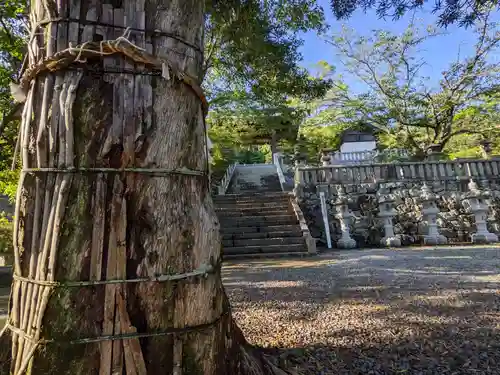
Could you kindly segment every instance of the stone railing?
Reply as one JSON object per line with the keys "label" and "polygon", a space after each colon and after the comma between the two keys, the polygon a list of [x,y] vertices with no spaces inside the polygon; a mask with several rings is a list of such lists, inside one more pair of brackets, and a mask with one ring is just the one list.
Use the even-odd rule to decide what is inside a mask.
{"label": "stone railing", "polygon": [[390,149],[386,150],[380,151],[375,150],[369,151],[347,152],[334,152],[330,154],[331,158],[331,164],[348,164],[369,163],[374,161],[378,156],[385,157],[408,157],[410,153],[406,150],[402,149]]}
{"label": "stone railing", "polygon": [[309,254],[315,254],[317,251],[315,238],[311,234],[308,225],[299,203],[297,199],[293,193],[289,193],[289,198],[290,198],[289,202],[291,211],[294,213],[300,226],[302,233]]}
{"label": "stone railing", "polygon": [[238,164],[237,161],[236,163],[229,165],[224,175],[220,181],[218,187],[217,186],[218,195],[225,195],[226,192],[228,188],[232,177],[235,171]]}
{"label": "stone railing", "polygon": [[464,180],[471,178],[478,180],[485,179],[498,178],[500,170],[500,158],[488,160],[446,161],[422,162],[407,162],[390,164],[386,163],[381,163],[366,165],[331,165],[319,167],[310,167],[300,166],[296,169],[295,184],[301,186],[305,186],[329,184],[353,184],[379,182],[431,181]]}
{"label": "stone railing", "polygon": [[375,151],[360,151],[358,152],[335,152],[331,154],[332,160],[332,164],[336,164],[338,162],[354,162],[370,160],[375,156]]}

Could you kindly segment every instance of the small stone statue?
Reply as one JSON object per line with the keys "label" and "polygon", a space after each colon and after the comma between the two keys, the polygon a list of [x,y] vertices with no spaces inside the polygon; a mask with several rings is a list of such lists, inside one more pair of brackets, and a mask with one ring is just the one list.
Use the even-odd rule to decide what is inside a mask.
{"label": "small stone statue", "polygon": [[436,203],[437,197],[430,189],[426,183],[424,183],[420,197],[421,202],[423,207],[422,212],[424,219],[427,224],[427,234],[423,236],[423,241],[425,245],[431,245],[446,244],[448,239],[439,233],[437,222],[437,214],[439,213],[439,209]]}
{"label": "small stone statue", "polygon": [[495,234],[488,231],[487,226],[487,220],[489,208],[485,201],[490,195],[486,192],[480,190],[476,183],[471,179],[468,185],[469,191],[465,194],[464,207],[474,215],[476,228],[476,233],[471,234],[471,243],[493,243],[498,242],[498,236]]}

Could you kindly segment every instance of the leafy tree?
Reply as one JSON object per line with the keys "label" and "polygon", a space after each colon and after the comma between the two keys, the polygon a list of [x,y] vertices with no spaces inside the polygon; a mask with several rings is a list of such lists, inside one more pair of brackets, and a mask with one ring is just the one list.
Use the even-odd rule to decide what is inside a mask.
{"label": "leafy tree", "polygon": [[[322,150],[327,149],[337,150],[340,147],[341,135],[345,130],[358,130],[373,131],[373,127],[368,121],[363,121],[364,117],[369,112],[364,112],[364,103],[357,99],[353,99],[347,104],[344,98],[350,92],[348,86],[340,80],[332,81],[333,87],[328,91],[324,97],[305,104],[306,111],[308,115],[301,124],[299,131],[299,136],[302,137],[303,143],[302,147],[309,163],[318,163]],[[334,68],[324,61],[321,61],[317,64],[320,71],[320,76],[330,78],[334,76]]]}
{"label": "leafy tree", "polygon": [[[13,102],[10,92],[9,83],[18,78],[18,73],[22,62],[25,49],[25,42],[24,37],[26,33],[23,21],[25,9],[25,2],[16,0],[3,1],[0,10],[0,195],[6,195],[11,201],[15,201],[15,196],[18,177],[18,172],[9,170],[12,166],[14,150],[18,132],[19,123],[18,119],[22,106]],[[12,249],[5,244],[12,243],[12,228],[0,211],[1,242],[4,249]]]}
{"label": "leafy tree", "polygon": [[307,71],[298,65],[301,58],[298,49],[302,42],[298,35],[299,31],[313,30],[319,33],[325,30],[323,9],[312,0],[296,0],[294,1],[265,1],[226,2],[214,1],[209,2],[206,23],[207,40],[204,66],[205,86],[209,94],[211,109],[208,120],[212,142],[236,144],[245,147],[250,144],[270,144],[272,150],[276,151],[278,142],[291,141],[296,138],[299,124],[304,114],[297,102],[306,102],[322,96],[330,86],[330,81],[321,77],[311,77]]}
{"label": "leafy tree", "polygon": [[303,135],[304,142],[303,149],[306,154],[306,157],[309,164],[319,163],[322,150],[329,149],[337,149],[340,145],[340,137],[342,132],[348,128],[341,125],[315,126],[309,126],[302,126],[299,132],[302,137]]}
{"label": "leafy tree", "polygon": [[242,146],[254,144],[270,144],[273,151],[276,152],[278,141],[283,140],[292,141],[296,139],[299,125],[306,115],[306,108],[297,101],[289,101],[284,104],[273,106],[264,106],[244,94],[239,97],[233,97],[225,103],[218,102],[218,106],[210,112],[207,120],[210,125],[210,133],[212,141],[215,143],[238,145]]}
{"label": "leafy tree", "polygon": [[463,109],[455,115],[455,119],[465,124],[468,128],[476,127],[480,129],[484,129],[484,132],[480,132],[473,134],[463,134],[453,137],[446,146],[445,151],[451,158],[462,157],[483,157],[484,153],[480,143],[486,141],[491,142],[492,153],[496,155],[500,154],[500,93],[490,95],[486,95],[479,101]]}
{"label": "leafy tree", "polygon": [[304,144],[302,146],[303,150],[306,154],[307,159],[309,163],[319,163],[322,150],[329,149],[335,150],[340,147],[341,135],[345,130],[352,129],[362,130],[365,126],[357,120],[356,116],[346,107],[338,107],[329,104],[336,101],[336,87],[328,92],[324,98],[315,101],[309,104],[309,110],[310,114],[302,123],[299,130],[299,134],[302,138]]}
{"label": "leafy tree", "polygon": [[311,79],[307,71],[298,65],[301,58],[298,49],[302,43],[297,32],[312,30],[319,33],[325,30],[323,9],[313,0],[273,1],[226,1],[212,0],[207,2],[205,58],[203,72],[206,77],[205,84],[212,102],[221,94],[245,91],[262,104],[273,103],[281,104],[291,97],[305,99],[321,96],[328,86],[320,79]]}
{"label": "leafy tree", "polygon": [[0,171],[10,168],[17,134],[18,123],[17,119],[20,114],[21,105],[14,103],[11,96],[9,84],[13,81],[17,79],[23,59],[23,54],[25,50],[25,41],[24,39],[26,32],[23,21],[25,12],[25,2],[18,0],[9,0],[3,2],[0,8],[0,114],[1,118],[0,123]]}
{"label": "leafy tree", "polygon": [[375,8],[379,17],[390,17],[397,19],[409,11],[420,9],[426,5],[434,3],[433,12],[438,14],[438,22],[439,26],[447,26],[451,24],[457,23],[461,26],[471,26],[479,19],[483,17],[493,8],[498,8],[499,4],[498,0],[461,1],[447,1],[435,0],[431,2],[423,0],[380,0],[376,1],[370,0],[331,0],[331,5],[335,15],[339,18],[347,18],[357,9],[364,9]]}
{"label": "leafy tree", "polygon": [[373,37],[355,37],[351,31],[345,29],[342,36],[334,38],[331,42],[337,49],[348,71],[365,83],[368,87],[368,92],[354,96],[342,82],[336,82],[330,106],[355,121],[369,124],[382,130],[399,145],[413,150],[416,155],[425,156],[431,148],[442,151],[450,140],[461,134],[478,134],[490,131],[493,123],[483,121],[479,124],[470,121],[472,111],[483,105],[485,98],[497,92],[499,87],[499,74],[498,64],[488,62],[488,56],[496,51],[500,42],[500,34],[496,29],[496,25],[485,17],[477,30],[477,42],[473,54],[452,64],[448,70],[442,73],[442,78],[437,89],[429,88],[426,77],[419,73],[425,62],[418,58],[418,48],[429,38],[439,37],[439,33],[430,28],[423,32],[412,25],[401,35],[397,36],[385,31],[375,31]]}

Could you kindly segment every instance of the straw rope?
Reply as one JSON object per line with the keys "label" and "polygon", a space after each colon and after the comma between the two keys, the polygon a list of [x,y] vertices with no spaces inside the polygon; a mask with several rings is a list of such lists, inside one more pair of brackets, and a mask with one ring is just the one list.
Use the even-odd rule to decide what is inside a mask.
{"label": "straw rope", "polygon": [[123,35],[115,40],[108,40],[97,42],[87,42],[77,46],[72,46],[51,56],[28,68],[24,73],[17,87],[14,85],[13,91],[18,87],[22,92],[26,94],[33,79],[42,74],[59,71],[75,63],[85,63],[89,58],[109,56],[117,54],[121,54],[139,64],[143,64],[148,67],[162,72],[162,76],[166,79],[174,77],[188,86],[201,100],[204,113],[206,115],[208,111],[208,102],[202,89],[196,79],[176,66],[173,62],[166,57],[157,57],[149,53],[145,50],[137,46],[128,40],[130,32],[128,28]]}

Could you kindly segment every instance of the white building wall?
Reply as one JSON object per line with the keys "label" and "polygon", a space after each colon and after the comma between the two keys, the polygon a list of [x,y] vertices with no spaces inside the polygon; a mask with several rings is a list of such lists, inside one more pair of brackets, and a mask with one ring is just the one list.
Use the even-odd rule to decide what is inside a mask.
{"label": "white building wall", "polygon": [[340,148],[340,152],[343,153],[355,152],[370,151],[374,150],[376,147],[376,141],[364,141],[362,142],[347,142],[342,144]]}

